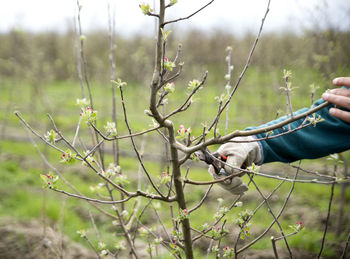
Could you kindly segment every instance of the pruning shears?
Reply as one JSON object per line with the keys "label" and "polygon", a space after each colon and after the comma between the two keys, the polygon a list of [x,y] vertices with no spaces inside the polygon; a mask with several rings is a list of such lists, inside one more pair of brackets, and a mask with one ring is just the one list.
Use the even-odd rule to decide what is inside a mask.
{"label": "pruning shears", "polygon": [[[212,165],[216,174],[218,175],[229,176],[229,175],[225,170],[223,167],[223,166],[227,159],[227,156],[222,155],[217,152],[213,153],[210,153],[210,152],[206,146],[205,148],[203,148],[199,151],[195,152],[195,154],[199,159],[200,160],[205,162],[209,165]],[[220,162],[221,160],[222,162],[222,163]]]}

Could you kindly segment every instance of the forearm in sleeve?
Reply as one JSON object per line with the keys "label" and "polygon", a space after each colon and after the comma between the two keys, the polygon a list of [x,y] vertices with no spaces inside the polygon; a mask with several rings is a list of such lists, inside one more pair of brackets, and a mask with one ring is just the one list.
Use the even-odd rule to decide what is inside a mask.
{"label": "forearm in sleeve", "polygon": [[[333,106],[328,106],[316,112],[316,117],[321,116],[323,121],[317,123],[287,134],[274,138],[263,140],[260,142],[262,149],[263,157],[261,163],[265,163],[277,161],[284,162],[291,162],[302,159],[310,159],[322,157],[334,153],[338,153],[350,149],[350,124],[336,118],[329,114],[329,109]],[[274,130],[270,136],[280,134],[299,127],[303,123],[304,118],[290,124],[290,129],[287,124],[282,128]],[[275,124],[288,118],[285,116],[255,128],[260,128]],[[296,115],[307,111],[309,109],[305,108],[293,113]],[[266,137],[266,133],[256,135],[257,139]],[[324,102],[321,98],[315,104],[316,106]]]}

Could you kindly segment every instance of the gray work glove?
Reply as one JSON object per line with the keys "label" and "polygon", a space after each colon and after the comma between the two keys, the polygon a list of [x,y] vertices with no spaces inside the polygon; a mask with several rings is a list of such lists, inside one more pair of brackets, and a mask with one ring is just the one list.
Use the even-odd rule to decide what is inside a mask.
{"label": "gray work glove", "polygon": [[[247,142],[237,143],[229,142],[220,146],[220,147],[217,151],[219,154],[227,157],[226,163],[235,167],[242,168],[244,164],[245,166],[249,166],[253,163],[258,164],[262,161],[262,150],[258,142],[254,141],[255,142]],[[239,195],[243,193],[248,190],[248,186],[242,182],[241,175],[232,178],[220,183],[223,188],[229,191],[233,194]],[[209,166],[209,172],[213,177],[215,179],[224,178],[231,174],[239,172],[239,170],[230,167],[226,165],[224,166],[225,174],[216,174],[213,166]],[[237,137],[231,140],[238,141],[250,141],[256,138],[249,136],[247,137]]]}

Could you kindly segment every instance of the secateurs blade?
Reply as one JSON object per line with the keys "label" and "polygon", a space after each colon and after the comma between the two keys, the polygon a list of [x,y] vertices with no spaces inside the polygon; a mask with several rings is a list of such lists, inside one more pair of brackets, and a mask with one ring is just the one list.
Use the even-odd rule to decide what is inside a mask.
{"label": "secateurs blade", "polygon": [[223,155],[221,155],[217,152],[213,153],[210,153],[210,152],[206,146],[205,148],[203,148],[199,151],[195,152],[195,154],[200,160],[205,162],[209,165],[212,165],[216,174],[219,175],[229,176],[229,174],[227,173],[223,167],[227,159],[227,157]]}

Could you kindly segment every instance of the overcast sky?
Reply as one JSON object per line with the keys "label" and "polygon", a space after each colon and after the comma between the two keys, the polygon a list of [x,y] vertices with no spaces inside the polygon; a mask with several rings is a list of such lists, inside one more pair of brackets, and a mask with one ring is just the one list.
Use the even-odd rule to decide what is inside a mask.
{"label": "overcast sky", "polygon": [[[350,27],[350,0],[271,0],[270,12],[265,25],[265,31],[287,30],[299,32],[306,28],[313,28],[317,25],[321,27],[329,26],[348,31]],[[62,32],[73,26],[73,18],[76,11],[76,0],[0,0],[0,32],[5,32],[14,28],[33,31],[43,31],[54,30]],[[211,31],[215,28],[221,28],[230,33],[242,34],[247,31],[252,32],[258,29],[267,4],[267,0],[215,0],[213,4],[190,20],[177,25],[178,28],[186,29],[194,27]],[[154,31],[153,18],[144,16],[137,5],[143,2],[153,4],[156,0],[108,0],[116,13],[116,32],[126,35],[141,33],[151,35]],[[108,29],[107,0],[80,0],[83,7],[81,12],[83,30]],[[178,4],[168,10],[167,17],[168,19],[186,16],[206,4],[210,0],[178,0]]]}

